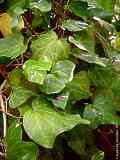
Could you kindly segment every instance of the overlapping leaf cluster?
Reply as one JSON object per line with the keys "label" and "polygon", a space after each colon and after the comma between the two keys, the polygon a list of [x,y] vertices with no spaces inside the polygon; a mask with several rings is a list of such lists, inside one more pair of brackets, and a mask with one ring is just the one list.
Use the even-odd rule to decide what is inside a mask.
{"label": "overlapping leaf cluster", "polygon": [[[21,133],[22,128],[16,124],[20,121],[10,122],[10,126],[5,140],[8,160],[19,159],[30,160],[35,160],[38,155],[38,149],[37,144],[45,148],[52,148],[56,144],[55,140],[58,135],[64,132],[68,131],[65,138],[69,146],[84,159],[91,158],[91,160],[103,159],[104,155],[94,147],[89,151],[85,151],[85,145],[89,136],[87,138],[83,132],[91,132],[91,129],[96,128],[101,124],[109,124],[107,123],[118,125],[120,124],[120,119],[117,115],[116,112],[120,110],[119,106],[120,100],[120,64],[119,60],[120,48],[120,34],[119,23],[120,19],[119,15],[120,7],[119,1],[105,0],[72,0],[56,2],[47,0],[20,0],[11,0],[7,1],[0,1],[0,5],[4,3],[7,9],[7,12],[0,15],[0,30],[3,36],[0,40],[0,62],[8,66],[7,87],[9,86],[10,92],[8,105],[11,111],[16,112],[22,117],[22,125],[31,142],[23,142]],[[27,26],[24,15],[31,11],[32,15],[32,22]],[[59,14],[55,12],[56,8],[54,8],[56,3],[60,9],[62,7]],[[18,61],[18,64],[12,68],[8,65]],[[29,58],[24,58],[29,51]],[[55,26],[52,25],[58,17]],[[81,105],[82,100],[87,102]],[[76,111],[76,102],[79,106]],[[19,64],[19,59],[22,59],[21,64]],[[7,26],[3,25],[7,20]],[[65,34],[60,34],[61,30]],[[78,124],[78,128],[73,128]],[[28,27],[26,32],[23,30]],[[91,141],[90,145],[94,146]],[[34,32],[38,35],[34,36]]]}

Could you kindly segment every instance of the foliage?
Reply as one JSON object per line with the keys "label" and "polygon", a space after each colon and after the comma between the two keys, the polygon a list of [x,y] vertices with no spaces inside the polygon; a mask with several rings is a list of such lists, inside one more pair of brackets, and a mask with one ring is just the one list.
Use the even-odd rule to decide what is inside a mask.
{"label": "foliage", "polygon": [[[117,114],[120,110],[120,95],[119,91],[120,83],[120,30],[119,26],[120,18],[120,2],[111,0],[59,0],[20,0],[0,0],[1,9],[0,16],[0,74],[1,76],[0,81],[1,85],[0,90],[0,110],[4,117],[0,119],[0,124],[3,124],[4,131],[8,130],[6,135],[0,137],[6,148],[6,160],[32,160],[41,159],[45,160],[49,153],[56,151],[57,159],[62,160],[64,149],[64,141],[70,149],[74,151],[83,160],[104,160],[104,153],[95,146],[92,130],[103,124],[111,124],[119,126],[120,122],[120,118]],[[56,159],[50,155],[49,159]],[[44,152],[43,157],[40,152]],[[5,126],[6,120],[8,125]],[[7,113],[8,117],[5,116]]]}

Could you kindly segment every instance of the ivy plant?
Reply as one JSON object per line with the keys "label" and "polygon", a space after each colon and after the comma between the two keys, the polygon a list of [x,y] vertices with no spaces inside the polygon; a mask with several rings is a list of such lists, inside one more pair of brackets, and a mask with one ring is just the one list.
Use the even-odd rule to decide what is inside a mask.
{"label": "ivy plant", "polygon": [[[94,137],[93,133],[99,126],[108,124],[115,125],[118,130],[120,123],[120,117],[116,114],[120,112],[120,62],[120,4],[119,0],[65,0],[0,0],[0,76],[0,120],[1,128],[0,126],[1,144],[4,145],[5,151],[0,152],[1,159],[14,160],[37,160],[41,159],[45,160],[49,158],[52,160],[57,159],[61,160],[65,159],[67,150],[74,152],[78,159],[87,160],[105,160],[108,154],[94,143]],[[115,155],[117,160],[117,155]]]}

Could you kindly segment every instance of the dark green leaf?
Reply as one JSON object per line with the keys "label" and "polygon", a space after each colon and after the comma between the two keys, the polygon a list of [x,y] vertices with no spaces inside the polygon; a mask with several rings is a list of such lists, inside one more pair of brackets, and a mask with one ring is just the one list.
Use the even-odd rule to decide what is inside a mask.
{"label": "dark green leaf", "polygon": [[88,9],[88,5],[87,2],[85,2],[78,0],[71,0],[71,1],[68,6],[68,9],[76,15],[80,17],[84,17],[85,18],[86,17],[90,17],[90,13]]}
{"label": "dark green leaf", "polygon": [[117,76],[117,77],[113,79],[111,87],[113,92],[114,97],[118,104],[119,107],[120,99],[120,86],[119,88],[120,84],[120,75]]}
{"label": "dark green leaf", "polygon": [[84,22],[70,19],[67,19],[69,20],[65,20],[62,24],[62,28],[65,29],[69,30],[67,31],[71,31],[75,32],[80,31],[87,28],[88,26],[88,24]]}
{"label": "dark green leaf", "polygon": [[79,34],[77,34],[75,38],[71,37],[69,37],[69,41],[74,44],[74,45],[80,49],[89,53],[90,54],[94,54],[95,52],[95,43],[94,36],[92,32],[91,33],[86,31],[84,31],[80,32]]}
{"label": "dark green leaf", "polygon": [[90,88],[90,82],[88,78],[87,72],[86,71],[82,71],[78,73],[74,76],[74,77],[72,81],[67,85],[67,88],[70,93],[70,97],[74,100],[76,100],[87,99],[90,95],[89,86]]}
{"label": "dark green leaf", "polygon": [[79,53],[74,51],[73,55],[77,58],[79,58],[79,59],[84,61],[88,63],[91,63],[99,65],[103,67],[106,67],[107,61],[107,59],[103,58],[101,58],[98,56],[94,54],[94,55],[89,54],[85,53],[80,53],[80,50]]}
{"label": "dark green leaf", "polygon": [[95,100],[94,103],[87,106],[86,107],[84,111],[84,118],[85,118],[91,121],[91,125],[94,129],[95,128],[99,125],[102,124],[106,124],[106,123],[110,124],[119,125],[120,123],[120,117],[119,119],[116,115],[115,107],[113,103],[112,97],[107,95],[108,96],[98,95]]}
{"label": "dark green leaf", "polygon": [[113,68],[112,64],[108,64],[108,65],[105,66],[107,67],[101,67],[97,66],[91,67],[91,69],[89,71],[89,77],[94,85],[95,85],[99,88],[105,88],[103,89],[107,88],[111,88],[110,87],[112,83],[112,80]]}

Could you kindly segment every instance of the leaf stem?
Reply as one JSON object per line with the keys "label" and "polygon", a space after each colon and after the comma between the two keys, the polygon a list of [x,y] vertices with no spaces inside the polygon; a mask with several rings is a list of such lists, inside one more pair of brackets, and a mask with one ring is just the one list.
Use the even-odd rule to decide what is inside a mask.
{"label": "leaf stem", "polygon": [[24,118],[22,117],[18,117],[10,113],[6,112],[1,109],[0,108],[0,112],[1,112],[13,118],[20,119]]}
{"label": "leaf stem", "polygon": [[7,117],[5,113],[4,114],[5,110],[5,106],[3,98],[3,97],[0,93],[0,104],[1,108],[3,111],[3,137],[7,136],[6,135],[7,123]]}

